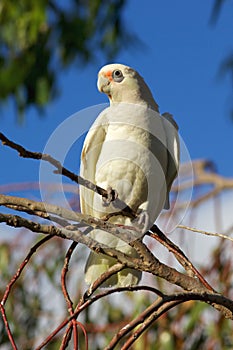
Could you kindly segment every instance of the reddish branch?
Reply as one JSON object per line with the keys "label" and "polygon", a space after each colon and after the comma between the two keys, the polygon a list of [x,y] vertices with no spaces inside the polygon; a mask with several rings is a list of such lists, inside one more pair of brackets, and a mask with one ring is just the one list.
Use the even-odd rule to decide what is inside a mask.
{"label": "reddish branch", "polygon": [[166,236],[164,234],[156,225],[153,225],[151,229],[152,232],[147,233],[149,236],[155,239],[163,245],[171,252],[175,255],[174,256],[177,260],[185,269],[188,273],[199,278],[200,282],[209,290],[213,292],[215,292],[214,290],[190,261],[179,247],[176,245]]}
{"label": "reddish branch", "polygon": [[[69,263],[72,255],[78,243],[76,242],[72,242],[71,246],[69,248],[65,257],[63,268],[61,274],[61,282],[62,290],[64,297],[66,301],[68,312],[72,318],[74,312],[73,303],[68,292],[67,286],[66,283],[66,279],[69,268]],[[62,350],[66,349],[68,345],[73,331],[73,335],[74,343],[73,348],[74,350],[78,350],[78,330],[77,326],[79,326],[83,331],[85,337],[86,349],[88,349],[88,339],[86,331],[84,326],[74,318],[70,321],[63,337],[62,343],[60,349],[61,350]],[[49,337],[49,341],[51,340]]]}
{"label": "reddish branch", "polygon": [[[41,350],[44,346],[48,344],[51,339],[57,335],[64,327],[81,313],[85,309],[98,300],[116,292],[135,291],[147,290],[159,295],[158,299],[138,316],[133,320],[129,324],[129,326],[124,326],[117,334],[112,341],[112,346],[117,344],[121,338],[126,335],[133,329],[140,324],[147,324],[146,319],[149,321],[147,329],[151,324],[152,322],[158,318],[168,310],[177,305],[183,302],[191,300],[197,300],[214,304],[221,305],[226,308],[229,317],[229,311],[231,308],[231,315],[233,311],[233,302],[226,298],[218,294],[208,293],[203,293],[183,292],[171,295],[166,295],[162,293],[156,289],[145,286],[135,286],[133,287],[120,287],[108,290],[105,291],[91,297],[86,301],[82,300],[72,316],[71,316],[65,320],[48,336],[43,343],[34,350]],[[115,347],[105,348],[107,349],[112,349]],[[151,320],[151,316],[153,317],[153,321]],[[150,319],[148,320],[148,316]]]}
{"label": "reddish branch", "polygon": [[17,271],[10,281],[6,287],[5,292],[1,301],[0,304],[1,311],[7,334],[13,348],[14,349],[16,350],[17,348],[12,335],[7,317],[6,315],[4,306],[7,300],[11,290],[13,286],[16,282],[22,273],[22,272],[28,263],[32,256],[37,250],[38,248],[49,240],[54,236],[50,235],[45,237],[38,242],[32,247],[27,255],[19,267]]}
{"label": "reddish branch", "polygon": [[[66,278],[69,267],[69,264],[72,254],[76,247],[78,243],[76,242],[72,242],[71,246],[69,248],[65,257],[64,264],[61,274],[61,284],[62,290],[67,306],[68,311],[70,315],[71,316],[72,316],[74,311],[73,307],[73,303],[69,295],[66,283]],[[78,350],[78,333],[76,321],[75,319],[72,319],[71,323],[68,324],[68,327],[63,337],[62,345],[60,350],[64,350],[67,346],[68,345],[73,329],[74,346],[74,350]]]}
{"label": "reddish branch", "polygon": [[6,314],[4,306],[0,302],[0,307],[3,320],[7,334],[10,342],[12,346],[13,350],[17,350],[18,349],[15,343],[11,330],[9,326],[9,324]]}
{"label": "reddish branch", "polygon": [[[116,264],[110,268],[98,278],[98,281],[95,281],[95,286],[91,285],[89,289],[85,292],[83,296],[80,300],[75,310],[69,318],[65,320],[46,338],[35,350],[40,350],[51,341],[51,339],[55,337],[66,325],[72,322],[72,320],[76,319],[81,312],[88,307],[95,301],[100,299],[100,298],[110,294],[116,292],[115,288],[112,292],[108,290],[106,294],[104,293],[100,294],[97,296],[91,299],[86,300],[88,299],[87,298],[92,295],[95,290],[107,279],[111,277],[114,274],[122,270],[123,266],[120,264]],[[84,334],[85,334],[85,330],[83,329]],[[65,335],[66,338],[69,335]]]}
{"label": "reddish branch", "polygon": [[[204,294],[189,292],[182,292],[171,295],[161,294],[160,292],[160,297],[133,320],[127,324],[122,327],[114,336],[108,345],[104,350],[113,350],[120,340],[128,334],[132,332],[133,329],[137,328],[124,344],[121,348],[125,350],[130,348],[130,347],[146,329],[147,329],[160,317],[169,310],[174,307],[181,303],[192,300],[195,300],[204,302],[208,299],[213,303],[218,302],[217,299],[222,298],[219,294],[215,294],[203,293]],[[224,299],[222,303],[227,309],[229,306],[229,299],[223,297]]]}

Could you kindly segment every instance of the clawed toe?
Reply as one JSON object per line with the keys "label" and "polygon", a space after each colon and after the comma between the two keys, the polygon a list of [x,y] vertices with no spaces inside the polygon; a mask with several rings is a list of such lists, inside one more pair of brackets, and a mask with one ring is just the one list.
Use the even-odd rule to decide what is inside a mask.
{"label": "clawed toe", "polygon": [[109,186],[106,191],[107,191],[107,196],[102,196],[103,206],[106,207],[110,205],[110,203],[114,201],[118,196],[118,194],[116,190],[112,189],[113,188]]}
{"label": "clawed toe", "polygon": [[136,222],[139,227],[140,225],[141,230],[143,234],[150,228],[150,222],[149,215],[146,211],[142,211],[137,217],[135,221]]}

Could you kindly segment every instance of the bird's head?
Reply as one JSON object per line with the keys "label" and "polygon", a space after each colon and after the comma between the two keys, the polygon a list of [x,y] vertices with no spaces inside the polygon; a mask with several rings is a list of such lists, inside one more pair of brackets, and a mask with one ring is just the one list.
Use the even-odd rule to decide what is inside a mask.
{"label": "bird's head", "polygon": [[98,78],[97,85],[99,91],[105,93],[109,97],[110,103],[117,103],[121,102],[128,103],[144,104],[157,111],[158,111],[158,105],[154,100],[149,88],[142,77],[133,69],[128,66],[121,64],[110,64],[101,68],[98,74]]}

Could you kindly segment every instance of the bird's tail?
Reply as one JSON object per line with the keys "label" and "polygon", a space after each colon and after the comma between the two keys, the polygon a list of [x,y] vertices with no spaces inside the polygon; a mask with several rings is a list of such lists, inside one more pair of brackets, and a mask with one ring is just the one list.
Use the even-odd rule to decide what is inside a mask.
{"label": "bird's tail", "polygon": [[[94,252],[90,252],[85,269],[85,281],[89,284],[93,283],[101,274],[109,270],[110,267],[117,263],[116,259],[107,256],[103,254],[98,254]],[[138,257],[136,250],[127,243],[121,239],[110,233],[99,229],[94,229],[89,235],[100,244],[106,245],[111,248],[115,249],[131,257]],[[126,268],[120,271],[114,275],[103,284],[102,287],[119,286],[129,286],[138,284],[141,278],[141,272],[133,269]],[[109,220],[113,223],[118,223],[128,225],[132,224],[129,218],[119,216],[118,218],[114,217]],[[134,239],[132,236],[132,240]]]}

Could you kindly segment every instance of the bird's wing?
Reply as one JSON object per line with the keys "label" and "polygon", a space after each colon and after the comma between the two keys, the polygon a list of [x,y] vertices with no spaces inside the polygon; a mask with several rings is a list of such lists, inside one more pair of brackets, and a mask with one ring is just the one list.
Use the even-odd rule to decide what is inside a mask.
{"label": "bird's wing", "polygon": [[[98,161],[105,138],[107,130],[107,125],[104,120],[104,114],[100,114],[100,115],[89,131],[84,142],[84,143],[81,155],[81,159],[80,174],[83,178],[88,180],[95,184],[96,182],[96,165]],[[95,195],[94,191],[88,189],[83,186],[80,186],[80,200],[81,210],[83,214],[93,215],[93,205],[94,195]]]}
{"label": "bird's wing", "polygon": [[167,188],[167,198],[164,206],[165,210],[170,208],[169,198],[169,194],[172,184],[178,173],[180,153],[179,139],[178,132],[178,127],[176,123],[171,114],[165,112],[162,116],[164,128],[165,130],[167,142],[167,153],[168,157],[167,166],[166,176]]}
{"label": "bird's wing", "polygon": [[[91,128],[86,137],[81,155],[82,161],[81,160],[80,174],[86,179],[99,184],[98,178],[103,172],[103,176],[106,176],[106,181],[108,181],[108,174],[103,170],[98,169],[98,163],[105,160],[107,161],[111,155],[111,144],[109,148],[108,142],[106,139],[109,132],[109,126],[107,118],[109,117],[109,108],[103,114],[99,116]],[[96,280],[99,275],[107,270],[116,263],[115,259],[91,252],[88,258],[85,269],[85,281],[89,284]],[[107,232],[96,229],[89,233],[89,236],[98,242],[114,248],[125,253],[134,256],[137,254],[135,250],[123,241]],[[102,203],[101,198],[92,191],[85,188],[86,187],[81,187],[80,192],[80,200],[82,213],[91,215],[95,217],[99,217],[99,209]],[[106,284],[102,284],[102,287],[108,287],[112,285],[117,285],[122,286],[136,284],[141,277],[141,272],[139,271],[126,269],[125,270],[113,276],[108,280]],[[121,218],[110,218],[110,222],[116,223]],[[124,224],[129,218],[122,217],[122,223]],[[106,154],[107,158],[103,159]],[[105,152],[107,148],[109,152]]]}

